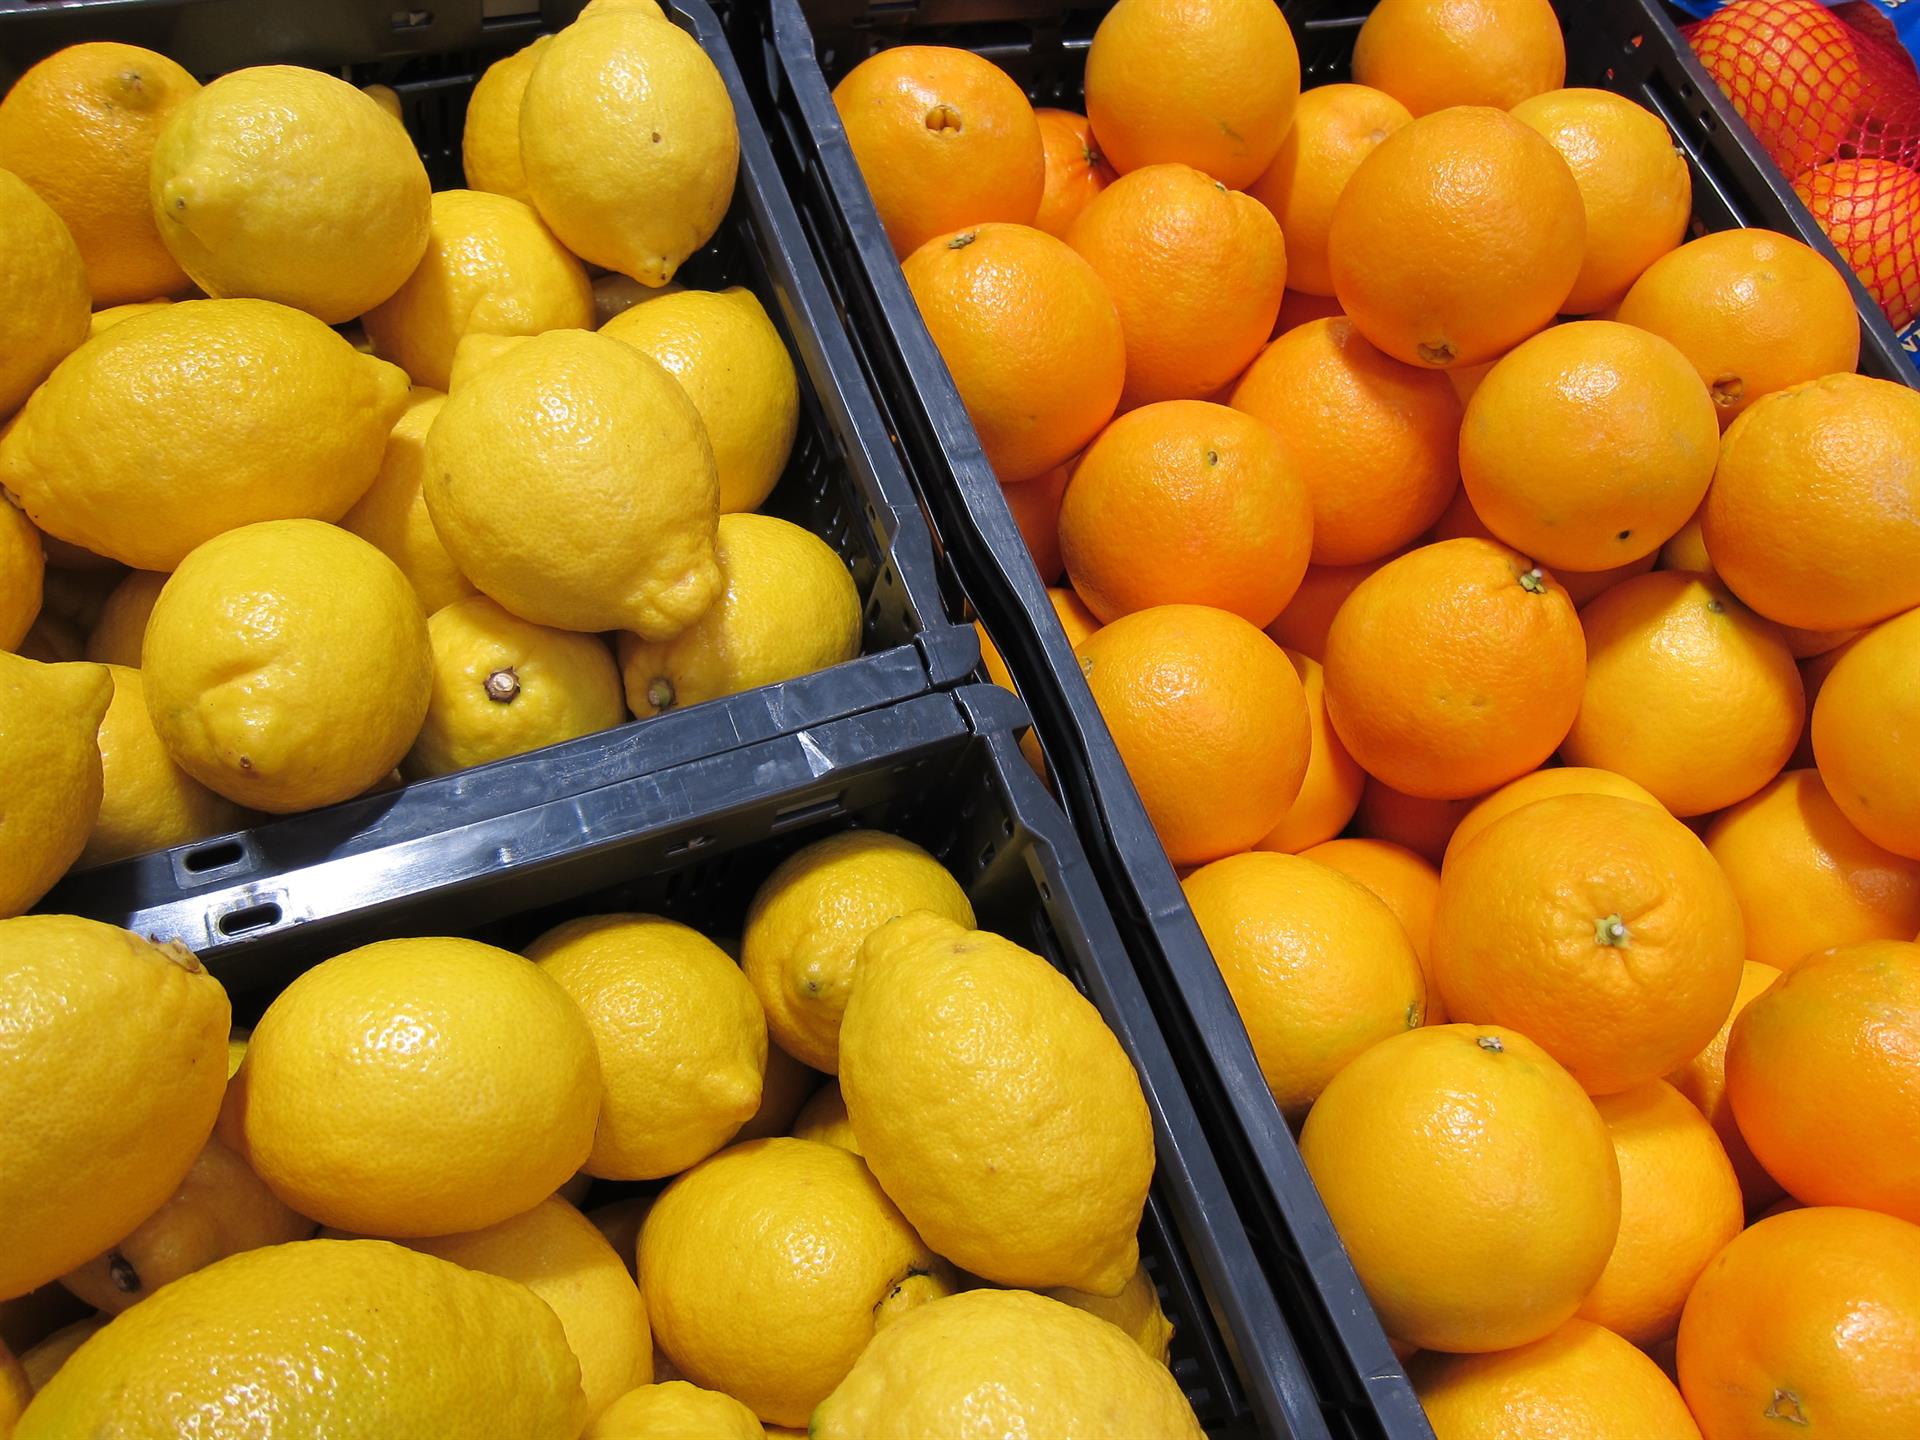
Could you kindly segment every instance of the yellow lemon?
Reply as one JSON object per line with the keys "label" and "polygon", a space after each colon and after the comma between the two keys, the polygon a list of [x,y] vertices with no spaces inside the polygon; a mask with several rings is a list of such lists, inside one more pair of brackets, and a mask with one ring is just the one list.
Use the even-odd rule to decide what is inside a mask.
{"label": "yellow lemon", "polygon": [[527,81],[550,37],[541,36],[519,51],[489,66],[476,84],[469,99],[462,136],[463,170],[468,187],[531,202],[520,154],[520,109]]}
{"label": "yellow lemon", "polygon": [[734,1134],[734,1143],[789,1134],[801,1107],[822,1077],[817,1072],[769,1042],[759,1108]]}
{"label": "yellow lemon", "polygon": [[883,1330],[811,1420],[812,1440],[919,1440],[930,1435],[985,1434],[1071,1435],[1089,1440],[1200,1440],[1204,1433],[1174,1378],[1111,1325],[1054,1300],[1023,1291],[975,1290],[930,1304]]}
{"label": "yellow lemon", "polygon": [[47,664],[66,663],[83,659],[85,635],[70,622],[43,609],[15,650],[16,655]]}
{"label": "yellow lemon", "polygon": [[0,168],[0,418],[13,414],[62,359],[88,338],[90,303],[82,258],[64,222],[23,180]]}
{"label": "yellow lemon", "polygon": [[305,310],[331,325],[351,320],[388,298],[411,274],[428,244],[430,184],[408,134],[372,99],[338,77],[294,65],[241,68],[220,77],[179,105],[160,132],[150,169],[150,199],[163,242],[191,279],[211,297],[252,296]]}
{"label": "yellow lemon", "polygon": [[432,685],[425,721],[401,768],[410,777],[444,774],[610,728],[626,721],[619,677],[610,649],[599,636],[559,630],[522,621],[485,596],[475,594],[436,611],[427,622],[432,656]]}
{"label": "yellow lemon", "polygon": [[110,1317],[96,1313],[63,1327],[44,1338],[19,1357],[32,1392],[42,1389],[73,1353],[107,1323]]}
{"label": "yellow lemon", "polygon": [[702,615],[721,590],[714,552],[719,507],[713,457],[698,414],[666,370],[630,347],[591,332],[563,330],[527,338],[457,387],[429,430],[423,487],[432,522],[462,574],[512,612],[536,623],[583,631],[630,629],[656,640],[670,639]]}
{"label": "yellow lemon", "polygon": [[623,914],[575,918],[543,934],[525,952],[578,1004],[595,1039],[604,1088],[593,1146],[584,1168],[598,1177],[628,1180],[656,1178],[680,1172],[723,1146],[759,1106],[767,1054],[766,1027],[752,989],[730,957],[696,931],[658,916]]}
{"label": "yellow lemon", "polygon": [[700,1388],[678,1379],[642,1386],[620,1397],[591,1424],[580,1440],[763,1440],[765,1433],[753,1412],[731,1396]]}
{"label": "yellow lemon", "polygon": [[893,918],[924,909],[971,929],[975,917],[963,889],[936,859],[911,841],[878,831],[854,830],[819,840],[785,859],[762,884],[748,909],[741,949],[742,968],[762,1002],[773,1039],[783,1048],[815,1068],[831,1073],[838,1069],[838,1037],[861,948],[868,935]]}
{"label": "yellow lemon", "polygon": [[[642,1194],[607,1203],[587,1212],[586,1218],[596,1227],[621,1258],[630,1274],[637,1272],[637,1246],[639,1230],[655,1198],[653,1194]],[[662,1357],[655,1356],[655,1380],[661,1378],[659,1368]]]}
{"label": "yellow lemon", "polygon": [[251,808],[284,813],[336,802],[364,791],[391,771],[412,744],[427,709],[431,683],[431,652],[419,601],[396,566],[372,546],[341,529],[308,519],[255,524],[217,536],[191,553],[170,577],[151,613],[143,647],[143,677],[153,726],[176,764],[205,786]]}
{"label": "yellow lemon", "polygon": [[86,639],[84,655],[88,661],[137,669],[140,664],[146,626],[154,605],[168,577],[167,573],[135,570],[125,575],[108,595]]}
{"label": "yellow lemon", "polygon": [[[11,1435],[16,1422],[30,1401],[33,1391],[29,1376],[21,1363],[4,1343],[0,1343],[0,1434]],[[760,1431],[756,1422],[749,1435],[757,1436]]]}
{"label": "yellow lemon", "polygon": [[615,11],[630,10],[648,14],[656,18],[665,19],[664,14],[656,0],[589,0],[581,9],[577,19]]}
{"label": "yellow lemon", "polygon": [[1047,1296],[1108,1321],[1134,1340],[1147,1355],[1162,1365],[1167,1364],[1173,1328],[1163,1312],[1154,1283],[1144,1268],[1139,1266],[1116,1297],[1101,1296],[1069,1288],[1056,1288],[1044,1292]]}
{"label": "yellow lemon", "polygon": [[589,262],[656,286],[669,281],[682,263],[714,234],[733,194],[739,150],[736,120],[723,78],[697,42],[680,28],[635,8],[597,14],[558,33],[543,50],[526,85],[521,107],[520,153],[532,202],[566,247]]}
{"label": "yellow lemon", "polygon": [[488,365],[532,337],[520,335],[469,334],[458,341],[450,368],[448,386],[449,392],[463,388],[468,380]]}
{"label": "yellow lemon", "polygon": [[646,299],[681,293],[684,287],[671,283],[658,287],[648,287],[629,276],[610,272],[594,279],[592,287],[597,328],[605,325],[608,321]]}
{"label": "yellow lemon", "polygon": [[6,803],[0,807],[0,916],[17,915],[38,900],[82,853],[102,803],[102,763],[96,737],[112,696],[112,679],[103,667],[85,664],[46,664],[0,651],[0,773],[7,777]]}
{"label": "yellow lemon", "polygon": [[844,562],[823,540],[795,524],[769,516],[729,513],[718,518],[716,553],[722,584],[718,597],[698,619],[671,640],[650,642],[628,632],[619,637],[619,656],[627,707],[640,718],[803,675],[857,657],[861,633],[860,598]]}
{"label": "yellow lemon", "polygon": [[829,1080],[802,1108],[793,1125],[792,1132],[793,1137],[835,1145],[857,1155],[861,1153],[846,1112],[845,1104],[837,1080]]}
{"label": "yellow lemon", "polygon": [[140,671],[109,664],[113,694],[97,734],[104,782],[100,811],[79,860],[81,866],[96,865],[243,827],[247,820],[241,808],[197,782],[175,765],[157,734],[148,712]]}
{"label": "yellow lemon", "polygon": [[299,1212],[341,1229],[384,1236],[434,1236],[481,1229],[532,1208],[578,1171],[591,1146],[601,1087],[593,1037],[577,1006],[543,970],[511,952],[462,938],[379,941],[335,957],[301,974],[271,1003],[255,1028],[238,1075],[235,1111],[248,1160],[276,1194]]}
{"label": "yellow lemon", "polygon": [[379,1437],[385,1440],[574,1440],[586,1419],[578,1369],[558,1319],[527,1287],[380,1241],[311,1240],[243,1252],[189,1275],[117,1318],[69,1359],[29,1407],[13,1440],[70,1440],[81,1435],[130,1440],[177,1440],[181,1435]]}
{"label": "yellow lemon", "polygon": [[591,290],[585,270],[523,201],[481,190],[447,190],[432,195],[429,241],[418,266],[392,296],[366,313],[362,322],[377,355],[400,365],[418,385],[446,389],[457,342],[469,333],[534,334],[557,328],[592,328],[594,318]]}
{"label": "yellow lemon", "polygon": [[391,119],[404,125],[404,109],[399,94],[391,86],[375,83],[360,87],[363,93],[373,100]]}
{"label": "yellow lemon", "polygon": [[839,1082],[866,1162],[894,1202],[936,1250],[961,1267],[1001,1285],[1068,1286],[1104,1295],[1117,1295],[1139,1263],[1136,1234],[1155,1162],[1151,1120],[1137,1077],[1122,1048],[1091,1003],[1043,958],[999,936],[967,929],[942,916],[917,912],[889,922],[865,941],[841,1030]]}
{"label": "yellow lemon", "polygon": [[301,517],[335,521],[364,493],[378,468],[386,436],[407,401],[406,377],[397,368],[354,351],[339,335],[303,313],[258,300],[179,302],[119,324],[72,355],[37,392],[0,443],[0,482],[42,530],[139,569],[171,570],[196,546],[225,531],[257,521]]}
{"label": "yellow lemon", "polygon": [[687,290],[630,307],[603,323],[601,332],[635,346],[670,370],[700,413],[716,456],[722,513],[755,510],[765,501],[785,468],[796,433],[799,398],[797,375],[786,347],[759,300],[745,288],[734,287],[722,292]]}
{"label": "yellow lemon", "polygon": [[45,579],[45,556],[39,533],[16,506],[0,495],[0,649],[12,650],[25,636],[41,610]]}
{"label": "yellow lemon", "polygon": [[427,615],[476,592],[454,564],[433,527],[422,493],[425,438],[446,397],[442,392],[416,386],[388,436],[379,469],[369,488],[339,522],[342,528],[359,535],[387,555],[410,581]]}
{"label": "yellow lemon", "polygon": [[94,311],[90,317],[88,338],[92,338],[128,319],[164,307],[172,302],[166,299],[153,300],[121,304]]}
{"label": "yellow lemon", "polygon": [[690,1382],[738,1398],[765,1421],[799,1426],[842,1378],[875,1334],[912,1307],[951,1292],[952,1272],[923,1243],[857,1157],[835,1147],[783,1137],[734,1146],[682,1175],[658,1198],[642,1229],[639,1250],[641,1285],[656,1341]]}
{"label": "yellow lemon", "polygon": [[0,167],[13,171],[41,194],[66,223],[81,254],[94,303],[105,306],[150,299],[183,289],[188,279],[160,240],[149,197],[149,169],[159,130],[180,103],[200,89],[199,83],[176,62],[149,49],[112,42],[89,42],[65,47],[26,70],[0,101]]}
{"label": "yellow lemon", "polygon": [[72,1269],[124,1237],[164,1202],[184,1178],[211,1131],[226,1082],[222,1060],[231,1013],[223,987],[177,942],[157,945],[114,927],[71,916],[33,915],[0,921],[0,1014],[7,1015],[6,1065],[0,1068],[0,1110],[13,1119],[0,1129],[0,1297],[18,1296]]}

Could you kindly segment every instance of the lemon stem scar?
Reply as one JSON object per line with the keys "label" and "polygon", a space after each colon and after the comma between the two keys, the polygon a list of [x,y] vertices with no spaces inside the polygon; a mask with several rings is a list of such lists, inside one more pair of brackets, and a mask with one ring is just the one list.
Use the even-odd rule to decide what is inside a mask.
{"label": "lemon stem scar", "polygon": [[671,681],[664,677],[655,677],[649,682],[646,693],[648,703],[656,709],[663,711],[672,707],[675,702],[675,691]]}
{"label": "lemon stem scar", "polygon": [[1476,1038],[1475,1043],[1481,1048],[1492,1053],[1503,1053],[1504,1045],[1498,1036],[1490,1035],[1484,1035]]}
{"label": "lemon stem scar", "polygon": [[1545,593],[1547,588],[1545,578],[1539,566],[1534,566],[1520,575],[1518,579],[1521,586],[1530,593],[1537,594]]}
{"label": "lemon stem scar", "polygon": [[194,952],[178,939],[159,940],[155,937],[151,937],[162,955],[170,962],[192,973],[199,973],[202,968]]}
{"label": "lemon stem scar", "polygon": [[489,700],[498,703],[509,703],[517,697],[521,688],[515,671],[510,668],[503,668],[490,673],[484,682],[483,687]]}
{"label": "lemon stem scar", "polygon": [[1629,932],[1622,918],[1616,913],[1597,919],[1594,926],[1595,943],[1606,946],[1625,946],[1629,937]]}

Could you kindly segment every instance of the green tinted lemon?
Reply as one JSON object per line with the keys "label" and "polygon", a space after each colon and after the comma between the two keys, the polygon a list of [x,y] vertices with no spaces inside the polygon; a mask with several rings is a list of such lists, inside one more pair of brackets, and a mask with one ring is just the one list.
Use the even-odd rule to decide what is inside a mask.
{"label": "green tinted lemon", "polygon": [[704,1390],[679,1379],[637,1388],[620,1397],[591,1424],[580,1440],[761,1440],[765,1433],[753,1412],[734,1398],[716,1391]]}
{"label": "green tinted lemon", "polygon": [[46,664],[0,651],[0,772],[8,777],[6,804],[0,808],[0,916],[17,915],[37,901],[81,854],[102,806],[103,772],[96,736],[112,697],[112,679],[103,667],[87,664]]}
{"label": "green tinted lemon", "polygon": [[125,575],[108,594],[85,641],[85,658],[97,663],[139,668],[148,618],[169,575],[163,572],[135,570]]}
{"label": "green tinted lemon", "polygon": [[17,507],[0,496],[0,649],[13,649],[23,639],[39,614],[44,592],[45,558],[39,534]]}
{"label": "green tinted lemon", "polygon": [[194,780],[174,763],[155,730],[149,714],[139,670],[111,664],[112,697],[96,736],[104,778],[100,810],[79,861],[82,866],[100,864],[239,828],[247,822],[240,807]]}
{"label": "green tinted lemon", "polygon": [[373,544],[397,564],[414,589],[429,616],[452,602],[477,593],[450,558],[431,522],[422,492],[425,440],[432,423],[447,399],[444,393],[416,386],[387,438],[379,469],[368,489],[338,523]]}
{"label": "green tinted lemon", "polygon": [[469,97],[462,135],[462,165],[467,184],[473,190],[487,191],[531,203],[520,155],[520,110],[526,84],[550,36],[540,36],[524,48],[486,68]]}
{"label": "green tinted lemon", "polygon": [[16,410],[62,359],[88,338],[90,302],[85,271],[79,250],[62,219],[24,182],[8,170],[0,170],[0,341],[0,418]]}

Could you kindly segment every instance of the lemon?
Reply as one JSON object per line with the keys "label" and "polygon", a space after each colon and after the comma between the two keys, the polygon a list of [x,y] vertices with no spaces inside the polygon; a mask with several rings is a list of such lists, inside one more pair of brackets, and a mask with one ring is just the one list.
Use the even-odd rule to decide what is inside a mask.
{"label": "lemon", "polygon": [[844,1101],[837,1080],[831,1080],[808,1100],[793,1123],[793,1137],[835,1145],[857,1155],[861,1153],[846,1112]]}
{"label": "lemon", "polygon": [[0,921],[0,1014],[6,1015],[6,1065],[0,1067],[0,1112],[11,1118],[0,1130],[0,1297],[18,1296],[72,1269],[126,1236],[167,1199],[187,1173],[211,1131],[226,1082],[222,1061],[231,1013],[224,990],[177,941],[160,946],[111,926],[71,916],[33,915]]}
{"label": "lemon", "polygon": [[380,1241],[311,1240],[243,1252],[189,1275],[114,1320],[73,1356],[31,1403],[14,1440],[71,1440],[80,1435],[129,1440],[177,1440],[180,1436],[323,1437],[338,1440],[574,1440],[586,1420],[577,1367],[558,1319],[527,1287]]}
{"label": "lemon", "polygon": [[563,248],[533,210],[521,200],[480,190],[447,190],[432,195],[429,241],[418,266],[393,295],[366,313],[362,322],[377,354],[400,365],[417,384],[446,389],[456,345],[468,333],[533,334],[556,328],[592,328],[594,316],[590,284],[582,264]]}
{"label": "lemon", "polygon": [[248,1250],[311,1237],[315,1225],[280,1202],[243,1160],[215,1136],[210,1136],[173,1195],[113,1247],[63,1275],[60,1282],[78,1297],[110,1315],[120,1313],[165,1285],[225,1257]]}
{"label": "lemon", "polygon": [[655,0],[588,0],[576,18],[584,18],[594,15],[626,10],[634,11],[650,15],[664,20],[664,13]]}
{"label": "lemon", "polygon": [[343,530],[308,519],[254,524],[217,536],[191,553],[168,580],[150,615],[143,648],[143,677],[153,726],[177,765],[210,789],[248,807],[281,813],[311,808],[355,796],[385,776],[410,748],[428,707],[432,656],[420,603],[398,568],[373,546]]}
{"label": "lemon", "polygon": [[735,116],[725,83],[697,41],[676,26],[630,6],[595,14],[564,29],[544,48],[528,80],[520,109],[520,152],[532,203],[563,243],[582,259],[656,286],[671,280],[679,266],[714,235],[732,196],[740,151]]}
{"label": "lemon", "polygon": [[1130,1337],[1151,1358],[1161,1365],[1167,1364],[1173,1328],[1161,1307],[1157,1290],[1144,1267],[1137,1267],[1117,1296],[1102,1296],[1063,1287],[1044,1292],[1047,1296],[1108,1321]]}
{"label": "lemon", "polygon": [[97,1312],[65,1326],[42,1339],[20,1357],[22,1367],[26,1375],[32,1392],[42,1389],[73,1353],[107,1323],[109,1317]]}
{"label": "lemon", "polygon": [[137,669],[109,664],[113,695],[97,733],[104,782],[100,811],[78,862],[85,867],[187,842],[243,826],[247,821],[241,808],[197,782],[173,763],[155,730],[147,710],[142,677]]}
{"label": "lemon", "polygon": [[0,481],[40,529],[137,569],[172,570],[193,548],[222,532],[257,521],[301,517],[335,521],[365,492],[379,466],[385,438],[407,401],[406,376],[395,367],[355,352],[340,336],[302,312],[255,299],[175,303],[121,323],[75,352],[36,393],[0,443]]}
{"label": "lemon", "polygon": [[0,916],[17,915],[38,900],[81,854],[102,805],[102,762],[95,738],[112,697],[112,679],[103,667],[85,664],[46,664],[0,651],[0,773],[7,777],[6,803],[0,807]]}
{"label": "lemon", "polygon": [[373,100],[391,119],[404,125],[404,110],[399,94],[391,86],[375,83],[360,87],[363,93]]}
{"label": "lemon", "polygon": [[645,299],[680,293],[684,287],[671,283],[656,288],[643,285],[629,276],[610,272],[594,279],[592,286],[597,328]]}
{"label": "lemon", "polygon": [[336,76],[297,66],[271,65],[235,70],[213,81],[176,108],[160,132],[150,169],[150,198],[163,242],[190,278],[210,297],[252,296],[303,309],[331,325],[354,319],[391,296],[419,263],[428,241],[430,184],[407,133],[372,99]]}
{"label": "lemon", "polygon": [[[22,1364],[4,1343],[0,1341],[0,1435],[11,1435],[15,1423],[24,1411],[33,1393],[30,1380]],[[753,1430],[747,1433],[757,1438],[760,1430],[756,1423]]]}
{"label": "lemon", "polygon": [[634,630],[651,639],[669,640],[702,615],[719,593],[720,577],[714,554],[718,509],[713,455],[697,412],[666,370],[630,347],[592,332],[562,330],[527,338],[457,387],[428,432],[424,487],[429,513],[453,560],[478,589],[524,619],[573,631]]}
{"label": "lemon", "polygon": [[593,1032],[604,1087],[594,1144],[584,1167],[597,1177],[628,1180],[656,1178],[679,1172],[722,1147],[759,1106],[767,1054],[766,1032],[758,1001],[733,960],[699,933],[681,924],[652,915],[618,914],[575,918],[543,934],[525,952],[578,1004]]}
{"label": "lemon", "polygon": [[45,577],[45,555],[38,532],[15,505],[0,496],[0,650],[12,650],[23,639],[41,610]]}
{"label": "lemon", "polygon": [[81,660],[84,656],[84,634],[70,622],[43,609],[13,653],[44,664],[59,664]]}
{"label": "lemon", "polygon": [[765,1433],[753,1412],[732,1397],[678,1380],[642,1386],[620,1397],[590,1425],[580,1440],[763,1440]]}
{"label": "lemon", "polygon": [[439,775],[586,735],[623,723],[626,718],[618,672],[608,645],[598,636],[559,630],[518,619],[486,596],[476,595],[449,604],[429,617],[428,630],[432,654],[432,688],[425,721],[401,768],[410,777]]}
{"label": "lemon", "polygon": [[85,659],[99,663],[138,669],[148,618],[169,575],[161,572],[135,570],[126,574],[108,595],[85,641]]}
{"label": "lemon", "polygon": [[781,1137],[734,1146],[682,1175],[658,1198],[641,1231],[638,1273],[657,1344],[692,1383],[733,1395],[766,1421],[799,1426],[848,1371],[876,1331],[910,1308],[952,1291],[952,1272],[922,1242],[857,1157],[835,1147]]}
{"label": "lemon", "polygon": [[687,290],[631,307],[604,323],[601,332],[630,344],[658,361],[673,374],[702,416],[715,454],[722,513],[755,510],[765,501],[785,468],[796,433],[799,399],[797,375],[786,347],[757,297],[742,287],[716,292]]}
{"label": "lemon", "polygon": [[975,917],[963,889],[934,857],[910,841],[878,831],[853,830],[815,842],[784,860],[761,886],[749,906],[742,943],[742,968],[760,998],[774,1042],[814,1067],[832,1074],[838,1067],[838,1036],[862,944],[868,935],[893,918],[920,910],[941,914],[970,930]]}
{"label": "lemon", "polygon": [[1024,1291],[974,1290],[924,1306],[883,1330],[811,1421],[812,1440],[920,1440],[935,1434],[1073,1436],[1077,1440],[1201,1440],[1203,1431],[1169,1370],[1151,1360],[1114,1327],[1059,1302]]}
{"label": "lemon", "polygon": [[821,1078],[820,1074],[769,1042],[759,1107],[733,1136],[735,1142],[787,1135],[806,1099]]}
{"label": "lemon", "polygon": [[[586,1218],[596,1227],[621,1258],[630,1275],[637,1272],[637,1245],[639,1230],[654,1200],[653,1194],[642,1194],[607,1203],[587,1212]],[[655,1379],[659,1378],[660,1357],[656,1355]]]}
{"label": "lemon", "polygon": [[93,338],[121,322],[166,306],[172,302],[167,299],[153,300],[121,304],[94,311],[90,317],[88,338]]}
{"label": "lemon", "polygon": [[438,391],[416,386],[388,436],[379,469],[370,487],[338,523],[384,552],[408,579],[427,614],[477,592],[455,566],[433,527],[422,493],[425,438],[447,396]]}
{"label": "lemon", "polygon": [[475,333],[463,337],[456,346],[450,369],[448,387],[450,392],[464,387],[467,381],[488,365],[532,337],[521,335],[496,335]]}
{"label": "lemon", "polygon": [[63,359],[88,337],[90,302],[82,257],[62,219],[27,185],[10,171],[0,169],[0,419],[12,414]]}
{"label": "lemon", "polygon": [[271,1003],[255,1028],[235,1083],[237,1124],[249,1162],[276,1194],[299,1212],[336,1228],[383,1236],[434,1236],[481,1229],[532,1208],[578,1171],[591,1146],[601,1087],[592,1034],[574,1003],[542,969],[509,952],[468,939],[422,938],[378,942],[334,957],[300,975]]}
{"label": "lemon", "polygon": [[1136,1076],[1121,1047],[1090,1002],[1044,959],[999,936],[970,930],[942,916],[917,912],[889,922],[865,941],[841,1029],[840,1079],[847,1110],[867,1163],[888,1194],[933,1247],[956,1264],[1000,1285],[1067,1286],[1101,1295],[1118,1295],[1138,1264],[1137,1230],[1154,1164],[1151,1120]]}
{"label": "lemon", "polygon": [[462,136],[462,163],[467,184],[471,189],[491,192],[531,203],[520,155],[520,108],[527,81],[550,37],[541,36],[519,51],[489,66],[476,84],[469,99]]}

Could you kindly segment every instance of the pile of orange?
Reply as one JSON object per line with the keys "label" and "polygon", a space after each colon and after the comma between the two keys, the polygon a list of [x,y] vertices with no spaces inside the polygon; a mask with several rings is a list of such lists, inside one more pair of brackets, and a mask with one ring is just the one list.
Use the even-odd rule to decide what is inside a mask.
{"label": "pile of orange", "polygon": [[1112,731],[1334,1220],[1440,1436],[1920,1436],[1920,552],[1920,394],[1853,374],[1860,338],[1849,287],[1827,259],[1785,235],[1739,230],[1689,240],[1690,173],[1660,118],[1618,94],[1566,87],[1563,39],[1548,0],[1380,0],[1357,35],[1352,82],[1301,91],[1295,44],[1273,0],[1117,0],[1087,54],[1085,116],[1039,112],[984,58],[948,48],[883,49],[835,92],[881,215]]}

